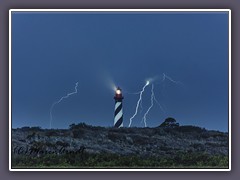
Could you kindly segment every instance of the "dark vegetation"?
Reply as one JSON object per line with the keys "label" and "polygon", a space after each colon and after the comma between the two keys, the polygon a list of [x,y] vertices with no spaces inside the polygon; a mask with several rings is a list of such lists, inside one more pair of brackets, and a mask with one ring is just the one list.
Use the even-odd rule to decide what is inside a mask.
{"label": "dark vegetation", "polygon": [[169,117],[158,127],[179,127],[179,122],[178,124],[174,118]]}
{"label": "dark vegetation", "polygon": [[118,154],[108,153],[100,153],[92,154],[87,152],[83,155],[75,154],[67,154],[61,155],[60,159],[58,155],[47,155],[39,157],[32,157],[22,156],[14,158],[13,159],[12,163],[14,167],[19,168],[31,167],[34,168],[45,168],[49,167],[60,168],[72,167],[77,168],[121,168],[145,168],[143,167],[152,168],[228,168],[228,157],[219,155],[211,156],[205,153],[178,153],[173,157],[147,157],[143,158],[137,155],[123,156]]}
{"label": "dark vegetation", "polygon": [[[167,118],[159,127],[153,128],[139,128],[135,127],[129,128],[119,128],[108,127],[110,128],[92,126],[84,123],[76,124],[71,124],[68,129],[42,129],[39,127],[25,127],[12,130],[12,164],[13,168],[63,168],[99,168],[103,167],[108,168],[142,168],[146,167],[161,168],[228,168],[228,133],[207,130],[196,126],[180,126],[174,118]],[[81,153],[73,153],[79,151],[81,146]]]}

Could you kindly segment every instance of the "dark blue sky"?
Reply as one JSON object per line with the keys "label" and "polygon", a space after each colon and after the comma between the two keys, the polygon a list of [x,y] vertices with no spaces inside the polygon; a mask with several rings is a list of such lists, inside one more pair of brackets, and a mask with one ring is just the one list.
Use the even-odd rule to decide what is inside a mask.
{"label": "dark blue sky", "polygon": [[[105,13],[101,12],[89,13],[67,13],[13,12],[12,18],[12,127],[31,126],[40,126],[44,128],[49,128],[50,114],[50,106],[62,97],[74,91],[75,83],[79,81],[78,92],[54,106],[52,128],[67,128],[69,124],[83,122],[93,125],[108,126],[113,126],[114,102],[112,84],[122,87],[124,98],[123,102],[124,120],[124,126],[128,126],[130,117],[134,114],[136,105],[139,95],[130,94],[126,92],[137,92],[141,90],[148,78],[156,77],[154,83],[155,96],[164,108],[166,112],[162,112],[156,103],[147,116],[147,124],[151,127],[157,126],[163,122],[166,117],[173,117],[182,125],[194,125],[224,131],[228,131],[228,13],[221,12],[207,13],[190,13],[185,12],[165,13]],[[143,109],[133,120],[132,126],[144,127],[141,118],[150,104],[151,86],[147,86],[143,95]],[[163,72],[176,81],[181,81],[183,85],[175,84],[167,79],[162,83]]]}

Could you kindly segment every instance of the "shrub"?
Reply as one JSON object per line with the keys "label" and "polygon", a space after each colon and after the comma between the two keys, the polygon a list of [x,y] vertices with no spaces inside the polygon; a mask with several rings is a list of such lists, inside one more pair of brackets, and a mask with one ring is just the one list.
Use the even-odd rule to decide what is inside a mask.
{"label": "shrub", "polygon": [[81,128],[91,127],[92,126],[88,125],[87,124],[82,122],[82,123],[77,124],[77,125],[73,123],[74,124],[69,125],[69,129],[72,130],[78,129]]}
{"label": "shrub", "polygon": [[167,118],[166,118],[164,122],[159,126],[162,127],[178,127],[179,125],[180,124],[175,122],[177,121],[173,118],[169,117]]}

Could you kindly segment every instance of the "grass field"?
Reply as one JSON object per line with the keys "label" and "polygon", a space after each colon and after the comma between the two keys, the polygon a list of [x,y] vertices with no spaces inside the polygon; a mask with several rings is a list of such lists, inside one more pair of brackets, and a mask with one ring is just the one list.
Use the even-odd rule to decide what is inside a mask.
{"label": "grass field", "polygon": [[191,168],[195,169],[202,168],[211,169],[211,168],[215,169],[219,168],[224,169],[228,168],[228,157],[226,156],[214,155],[216,156],[203,153],[179,153],[174,156],[164,157],[142,157],[134,155],[122,156],[115,154],[104,153],[94,154],[84,153],[83,155],[77,154],[65,154],[60,156],[58,155],[46,155],[39,157],[22,156],[12,157],[12,168],[70,168],[68,169],[75,168],[159,168],[163,169],[167,168],[182,169],[182,168],[191,169]]}

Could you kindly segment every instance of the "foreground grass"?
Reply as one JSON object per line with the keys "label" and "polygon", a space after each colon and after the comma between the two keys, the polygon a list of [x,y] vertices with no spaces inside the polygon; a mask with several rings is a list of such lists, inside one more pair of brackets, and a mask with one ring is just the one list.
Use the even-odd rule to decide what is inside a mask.
{"label": "foreground grass", "polygon": [[193,168],[193,169],[202,168],[210,169],[223,168],[228,168],[228,156],[212,155],[207,154],[203,153],[177,153],[176,155],[169,157],[144,157],[133,155],[124,156],[116,154],[103,153],[99,154],[90,154],[85,152],[84,154],[75,154],[53,155],[55,154],[47,155],[42,155],[41,157],[23,156],[12,156],[12,167],[15,168],[67,168],[71,169],[78,168],[125,168],[163,168],[161,169],[169,168],[180,169],[184,168],[188,169]]}

